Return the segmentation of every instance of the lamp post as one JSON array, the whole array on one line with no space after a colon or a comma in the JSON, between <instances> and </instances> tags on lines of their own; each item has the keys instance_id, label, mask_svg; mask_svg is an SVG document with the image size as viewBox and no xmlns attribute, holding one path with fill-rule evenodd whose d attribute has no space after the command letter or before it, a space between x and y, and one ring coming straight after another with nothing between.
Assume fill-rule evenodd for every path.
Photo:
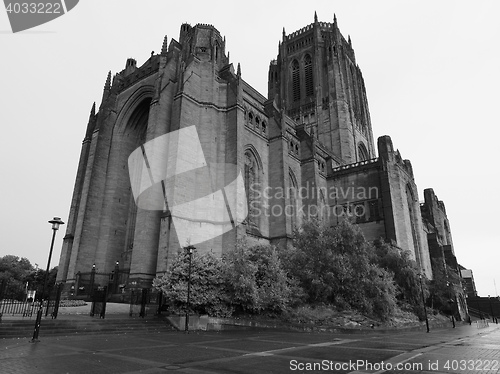
<instances>
[{"instance_id":1,"label":"lamp post","mask_svg":"<svg viewBox=\"0 0 500 374\"><path fill-rule=\"evenodd\" d=\"M91 297L93 296L94 285L95 281L96 268L96 264L94 263L93 263L90 276L90 287L88 295Z\"/></svg>"},{"instance_id":2,"label":"lamp post","mask_svg":"<svg viewBox=\"0 0 500 374\"><path fill-rule=\"evenodd\" d=\"M33 336L31 342L33 343L38 341L39 332L43 310L43 302L44 294L46 287L48 279L50 265L53 249L56 233L59 228L59 226L64 224L60 217L54 217L52 221L47 221L52 224L52 228L53 232L49 254L45 276L41 295L41 299L39 309L37 315Z\"/></svg>"},{"instance_id":3,"label":"lamp post","mask_svg":"<svg viewBox=\"0 0 500 374\"><path fill-rule=\"evenodd\" d=\"M447 282L447 286L449 287L449 294L450 298L448 302L450 306L451 315L451 319L453 327L453 328L457 327L455 325L454 313L453 306L454 301L452 298L451 283L449 282Z\"/></svg>"},{"instance_id":4,"label":"lamp post","mask_svg":"<svg viewBox=\"0 0 500 374\"><path fill-rule=\"evenodd\" d=\"M429 325L427 313L426 309L424 293L422 283L422 274L420 273L418 274L419 278L420 286L421 290L422 300L424 311L425 318L426 324L426 332L429 333Z\"/></svg>"},{"instance_id":5,"label":"lamp post","mask_svg":"<svg viewBox=\"0 0 500 374\"><path fill-rule=\"evenodd\" d=\"M192 255L195 248L194 246L190 245L184 248L189 256L188 278L187 302L186 312L185 325L185 333L189 333L189 319L190 299L191 277L191 276Z\"/></svg>"},{"instance_id":6,"label":"lamp post","mask_svg":"<svg viewBox=\"0 0 500 374\"><path fill-rule=\"evenodd\" d=\"M119 283L119 263L118 259L115 263L114 278L113 294L114 293L118 293Z\"/></svg>"}]
</instances>

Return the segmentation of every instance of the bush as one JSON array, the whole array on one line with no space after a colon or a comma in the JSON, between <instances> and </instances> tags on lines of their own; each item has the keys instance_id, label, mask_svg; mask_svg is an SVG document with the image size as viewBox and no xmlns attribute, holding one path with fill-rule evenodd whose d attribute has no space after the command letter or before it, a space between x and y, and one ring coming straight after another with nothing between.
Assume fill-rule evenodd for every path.
<instances>
[{"instance_id":1,"label":"bush","mask_svg":"<svg viewBox=\"0 0 500 374\"><path fill-rule=\"evenodd\" d=\"M317 221L306 221L299 231L295 233L294 247L283 252L284 262L286 269L291 276L296 279L306 294L306 302L310 304L330 304L342 309L348 307L353 308L370 315L375 315L382 319L388 318L394 311L396 305L395 298L396 290L391 274L371 261L373 251L373 247L366 242L359 228L345 221L334 227L329 227Z\"/></svg>"},{"instance_id":2,"label":"bush","mask_svg":"<svg viewBox=\"0 0 500 374\"><path fill-rule=\"evenodd\" d=\"M216 316L227 316L230 310L227 300L227 293L225 289L225 282L223 276L223 264L221 260L216 258L210 253L201 256L195 253L192 255L191 270L190 309L196 313L203 314L210 314ZM189 268L189 257L185 254L181 253L174 261L168 274L153 280L153 286L162 292L170 302L173 309L184 314L188 306L187 305L188 278Z\"/></svg>"},{"instance_id":3,"label":"bush","mask_svg":"<svg viewBox=\"0 0 500 374\"><path fill-rule=\"evenodd\" d=\"M287 276L283 268L276 249L272 246L268 245L259 245L248 248L245 242L239 242L236 250L231 252L224 258L225 266L225 275L229 299L231 304L240 312L248 312L259 313L265 311L275 313L281 313L287 306L291 299L292 288L289 283Z\"/></svg>"},{"instance_id":4,"label":"bush","mask_svg":"<svg viewBox=\"0 0 500 374\"><path fill-rule=\"evenodd\" d=\"M70 300L64 299L66 300L61 300L59 306L62 307L76 307L88 305L87 304L84 300Z\"/></svg>"},{"instance_id":5,"label":"bush","mask_svg":"<svg viewBox=\"0 0 500 374\"><path fill-rule=\"evenodd\" d=\"M287 306L291 298L292 289L289 285L287 276L283 269L276 250L273 246L262 245L248 248L245 242L240 242L235 250L228 253L223 259L219 259L210 254L200 256L196 254L192 256L190 307L193 312L219 317L230 317L234 312L243 313L260 313L264 311L274 313L281 313ZM180 254L174 261L168 273L162 277L154 279L153 286L162 292L170 303L171 309L177 312L184 313L187 307L187 296L189 263L188 256Z\"/></svg>"}]
</instances>

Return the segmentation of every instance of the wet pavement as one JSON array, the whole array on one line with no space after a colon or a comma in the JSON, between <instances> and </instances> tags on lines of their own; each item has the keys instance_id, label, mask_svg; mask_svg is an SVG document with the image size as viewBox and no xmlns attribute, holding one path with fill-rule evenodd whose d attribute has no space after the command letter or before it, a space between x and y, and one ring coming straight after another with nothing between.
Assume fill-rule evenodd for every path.
<instances>
[{"instance_id":1,"label":"wet pavement","mask_svg":"<svg viewBox=\"0 0 500 374\"><path fill-rule=\"evenodd\" d=\"M30 343L28 339L0 339L0 374L39 373L261 373L312 373L316 372L359 373L474 373L487 374L500 372L500 324L478 329L475 325L458 325L454 328L433 329L430 333L410 331L378 332L374 331L364 334L309 333L271 330L239 330L215 332L193 332L189 334L175 331L155 333L139 332L120 334L76 335L55 337L45 337L41 334L39 343Z\"/></svg>"}]
</instances>

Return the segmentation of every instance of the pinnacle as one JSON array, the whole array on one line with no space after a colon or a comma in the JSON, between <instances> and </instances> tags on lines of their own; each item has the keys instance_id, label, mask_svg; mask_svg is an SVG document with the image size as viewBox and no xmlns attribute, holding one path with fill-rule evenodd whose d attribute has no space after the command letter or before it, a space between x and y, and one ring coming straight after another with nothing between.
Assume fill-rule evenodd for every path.
<instances>
[{"instance_id":1,"label":"pinnacle","mask_svg":"<svg viewBox=\"0 0 500 374\"><path fill-rule=\"evenodd\" d=\"M161 51L161 55L165 55L167 54L168 46L168 38L166 34L163 41L163 43Z\"/></svg>"},{"instance_id":2,"label":"pinnacle","mask_svg":"<svg viewBox=\"0 0 500 374\"><path fill-rule=\"evenodd\" d=\"M104 88L105 90L109 90L111 86L111 71L109 71L107 77L106 82Z\"/></svg>"}]
</instances>

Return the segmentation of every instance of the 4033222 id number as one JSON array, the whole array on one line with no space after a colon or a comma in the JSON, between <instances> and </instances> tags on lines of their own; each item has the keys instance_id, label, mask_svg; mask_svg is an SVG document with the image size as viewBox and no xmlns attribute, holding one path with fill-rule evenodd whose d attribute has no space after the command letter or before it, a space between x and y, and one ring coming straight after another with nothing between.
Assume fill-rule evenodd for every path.
<instances>
[{"instance_id":1,"label":"4033222 id number","mask_svg":"<svg viewBox=\"0 0 500 374\"><path fill-rule=\"evenodd\" d=\"M6 9L7 13L24 14L30 13L33 14L62 14L62 9L61 4L58 2L51 3L49 2L45 3L41 2L34 2L32 3L6 3Z\"/></svg>"},{"instance_id":2,"label":"4033222 id number","mask_svg":"<svg viewBox=\"0 0 500 374\"><path fill-rule=\"evenodd\" d=\"M486 360L488 359L483 360L479 359L474 360L447 360L444 364L443 368L446 370L453 370L453 371L457 370L480 371L496 371L500 369L500 362L497 360Z\"/></svg>"}]
</instances>

